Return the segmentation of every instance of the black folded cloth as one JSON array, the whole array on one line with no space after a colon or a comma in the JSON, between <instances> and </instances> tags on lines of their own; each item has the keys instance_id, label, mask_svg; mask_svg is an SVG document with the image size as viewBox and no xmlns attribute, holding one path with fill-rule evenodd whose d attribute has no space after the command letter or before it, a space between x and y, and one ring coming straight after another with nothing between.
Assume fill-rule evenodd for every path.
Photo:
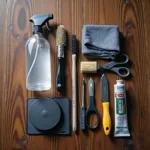
<instances>
[{"instance_id":1,"label":"black folded cloth","mask_svg":"<svg viewBox=\"0 0 150 150\"><path fill-rule=\"evenodd\" d=\"M82 31L82 54L86 55L88 57L93 58L110 59L114 59L120 52L119 32L119 27L116 25L84 25Z\"/></svg>"}]
</instances>

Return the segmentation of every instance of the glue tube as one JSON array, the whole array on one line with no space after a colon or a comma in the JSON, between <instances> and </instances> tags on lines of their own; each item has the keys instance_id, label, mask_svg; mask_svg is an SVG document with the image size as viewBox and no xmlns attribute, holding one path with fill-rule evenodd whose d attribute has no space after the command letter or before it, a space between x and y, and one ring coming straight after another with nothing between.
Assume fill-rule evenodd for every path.
<instances>
[{"instance_id":1,"label":"glue tube","mask_svg":"<svg viewBox=\"0 0 150 150\"><path fill-rule=\"evenodd\" d=\"M122 80L117 80L117 84L114 85L114 94L115 110L115 126L114 137L129 137L130 135L128 127L127 113L127 109L126 96L125 85Z\"/></svg>"}]
</instances>

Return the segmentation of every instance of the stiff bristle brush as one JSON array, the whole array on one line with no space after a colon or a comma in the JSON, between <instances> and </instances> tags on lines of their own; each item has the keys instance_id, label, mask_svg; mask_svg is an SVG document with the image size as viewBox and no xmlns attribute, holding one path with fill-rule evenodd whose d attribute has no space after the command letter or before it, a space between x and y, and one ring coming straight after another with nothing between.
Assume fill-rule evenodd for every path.
<instances>
[{"instance_id":1,"label":"stiff bristle brush","mask_svg":"<svg viewBox=\"0 0 150 150\"><path fill-rule=\"evenodd\" d=\"M77 130L77 102L76 97L77 99L76 94L76 52L77 44L76 46L77 42L76 37L75 35L72 35L72 129L75 133Z\"/></svg>"},{"instance_id":2,"label":"stiff bristle brush","mask_svg":"<svg viewBox=\"0 0 150 150\"><path fill-rule=\"evenodd\" d=\"M59 92L62 92L64 88L64 71L63 73L64 68L63 64L64 54L64 48L66 45L66 38L67 40L66 35L66 31L64 27L64 25L59 25L56 32L56 41L58 52L58 67L56 79L56 87Z\"/></svg>"}]
</instances>

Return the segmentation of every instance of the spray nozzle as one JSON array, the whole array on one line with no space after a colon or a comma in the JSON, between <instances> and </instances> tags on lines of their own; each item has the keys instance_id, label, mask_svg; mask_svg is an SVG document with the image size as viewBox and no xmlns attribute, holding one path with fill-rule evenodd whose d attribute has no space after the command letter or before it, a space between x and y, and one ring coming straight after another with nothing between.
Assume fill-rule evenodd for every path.
<instances>
[{"instance_id":1,"label":"spray nozzle","mask_svg":"<svg viewBox=\"0 0 150 150\"><path fill-rule=\"evenodd\" d=\"M34 34L38 32L41 32L42 34L43 30L42 28L45 24L47 28L50 32L50 26L48 21L51 19L53 19L53 14L36 14L38 15L33 15L30 19L29 21L33 23L33 32L32 30L33 34Z\"/></svg>"},{"instance_id":2,"label":"spray nozzle","mask_svg":"<svg viewBox=\"0 0 150 150\"><path fill-rule=\"evenodd\" d=\"M46 26L49 31L51 31L50 27L49 22L46 22Z\"/></svg>"}]
</instances>

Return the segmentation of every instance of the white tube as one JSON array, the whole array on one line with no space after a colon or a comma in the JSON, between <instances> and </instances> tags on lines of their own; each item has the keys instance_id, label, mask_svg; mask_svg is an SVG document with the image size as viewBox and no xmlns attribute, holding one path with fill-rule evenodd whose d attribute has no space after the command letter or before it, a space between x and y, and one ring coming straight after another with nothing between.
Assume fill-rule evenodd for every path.
<instances>
[{"instance_id":1,"label":"white tube","mask_svg":"<svg viewBox=\"0 0 150 150\"><path fill-rule=\"evenodd\" d=\"M114 137L129 137L130 135L128 128L127 111L126 96L125 85L122 80L117 80L117 84L114 85L114 94L115 110L115 128Z\"/></svg>"}]
</instances>

